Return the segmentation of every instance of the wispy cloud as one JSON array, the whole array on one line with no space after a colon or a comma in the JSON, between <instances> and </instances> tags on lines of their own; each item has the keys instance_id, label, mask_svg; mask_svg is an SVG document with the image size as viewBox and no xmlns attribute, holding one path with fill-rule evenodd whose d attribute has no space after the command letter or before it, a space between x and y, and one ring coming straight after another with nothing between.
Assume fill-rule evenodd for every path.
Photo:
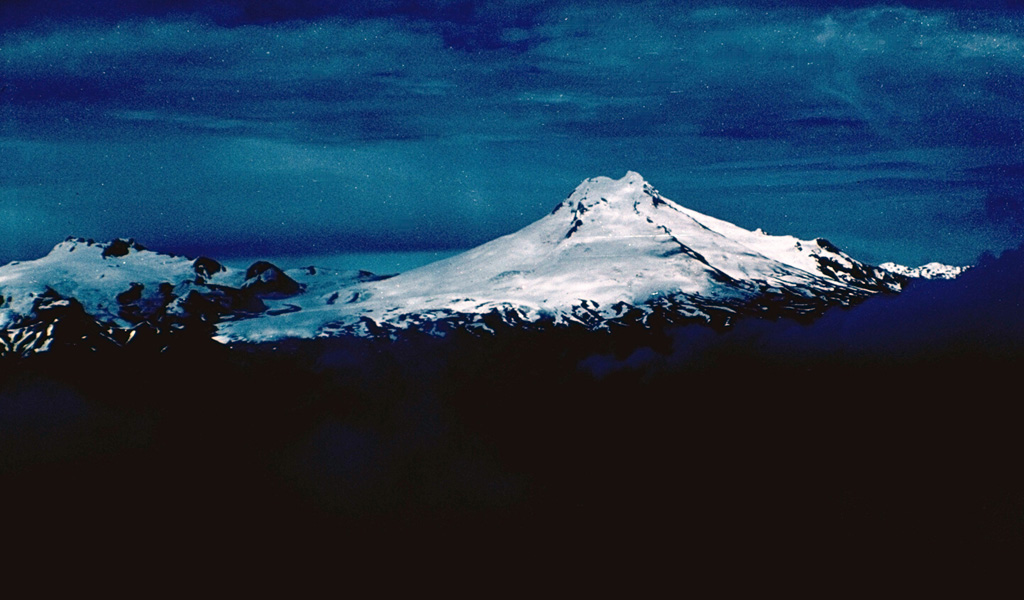
<instances>
[{"instance_id":1,"label":"wispy cloud","mask_svg":"<svg viewBox=\"0 0 1024 600\"><path fill-rule=\"evenodd\" d=\"M905 8L873 8L816 15L791 10L770 14L734 8L715 10L610 10L604 5L586 10L548 9L528 27L511 28L501 37L517 45L469 52L447 45L441 24L430 26L403 18L322 21L224 27L207 22L139 20L47 30L16 31L3 36L5 102L65 110L70 120L123 119L125 114L147 115L146 123L188 127L190 115L198 123L267 124L266 134L364 140L493 133L528 128L535 134L596 130L629 133L702 132L707 136L784 138L803 143L859 142L866 136L901 144L955 139L966 144L986 141L975 131L980 125L994 142L1018 143L1013 126L990 132L994 121L1020 124L1021 106L1006 90L1024 82L1024 39L1019 21L994 21L984 30L960 25L951 13L925 13ZM612 113L618 113L630 128L610 128ZM69 110L74 104L89 104L89 111Z\"/></svg>"},{"instance_id":2,"label":"wispy cloud","mask_svg":"<svg viewBox=\"0 0 1024 600\"><path fill-rule=\"evenodd\" d=\"M4 5L12 25L0 34L0 137L11 143L38 143L44 150L7 157L0 171L5 182L53 181L48 194L80 194L95 206L111 202L97 184L124 175L135 183L120 190L137 198L158 198L168 207L195 206L187 232L170 220L146 216L168 238L224 227L208 219L237 219L267 230L266 239L323 222L327 232L389 237L391 223L422 223L421 243L442 231L445 218L470 232L443 243L454 245L479 241L529 222L580 178L638 168L664 189L693 190L734 217L781 231L820 223L821 213L807 213L806 198L835 207L822 187L772 198L808 220L764 223L770 208L760 208L761 195L737 213L743 178L704 181L700 170L707 165L817 163L848 164L857 156L900 157L946 175L962 201L980 207L990 186L960 176L966 168L1024 162L1024 18L1010 11L977 12L928 7L884 7L861 1L823 10L814 3L696 3L685 9L673 2L577 4L554 2L366 2L259 3L240 1L211 3L155 3L148 10L125 11L119 2L96 2L93 13L64 3L45 20L25 2ZM388 213L358 210L343 219L298 216L286 225L268 195L292 199L296 215L323 215L305 196L326 198L323 184L307 181L321 165L353 153L365 157L356 163L376 184L358 190L333 168L326 175L338 193L369 204L402 186L418 190L387 201ZM196 157L231 155L239 163L212 170L173 149L187 149ZM817 184L847 194L834 168ZM245 153L258 163L281 156L261 172L246 171ZM202 197L222 208L204 209ZM22 186L18 203L30 202Z\"/></svg>"}]
</instances>

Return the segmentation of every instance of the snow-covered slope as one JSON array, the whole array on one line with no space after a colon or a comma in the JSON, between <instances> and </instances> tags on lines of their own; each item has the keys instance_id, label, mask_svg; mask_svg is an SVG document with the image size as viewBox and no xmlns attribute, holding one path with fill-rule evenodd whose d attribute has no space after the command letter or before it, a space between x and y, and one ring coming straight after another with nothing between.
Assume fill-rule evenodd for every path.
<instances>
[{"instance_id":1,"label":"snow-covered slope","mask_svg":"<svg viewBox=\"0 0 1024 600\"><path fill-rule=\"evenodd\" d=\"M525 323L578 324L599 329L619 323L644 323L652 314L726 324L735 314L768 312L807 314L833 304L845 304L875 293L900 291L907 278L857 262L823 239L808 241L750 231L693 211L664 198L638 174L630 171L620 180L600 177L585 181L549 215L519 231L450 258L390 278L340 289L292 314L223 324L219 330L223 341L325 336L341 333L374 334L412 327L427 330L457 326L485 328L496 319L507 324Z\"/></svg>"}]
</instances>

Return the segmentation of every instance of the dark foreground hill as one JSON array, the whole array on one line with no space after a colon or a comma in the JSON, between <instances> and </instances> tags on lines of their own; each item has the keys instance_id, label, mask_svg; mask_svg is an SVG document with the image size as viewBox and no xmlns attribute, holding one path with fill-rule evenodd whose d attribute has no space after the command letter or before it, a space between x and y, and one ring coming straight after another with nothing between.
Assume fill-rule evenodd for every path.
<instances>
[{"instance_id":1,"label":"dark foreground hill","mask_svg":"<svg viewBox=\"0 0 1024 600\"><path fill-rule=\"evenodd\" d=\"M0 363L0 508L9 519L4 539L27 553L74 548L83 561L109 550L133 548L155 560L169 556L217 557L224 562L408 548L458 549L459 555L508 560L530 556L567 565L624 565L729 573L757 568L808 570L850 577L1007 559L1024 548L1024 483L1019 467L1024 451L1018 377L1024 350L1024 250L989 259L954 281L920 282L899 296L874 298L853 309L834 309L812 325L752 320L723 333L699 325L613 334L577 331L501 332L492 338L411 336L395 341L342 338L227 348L196 335L160 352L54 352Z\"/></svg>"}]
</instances>

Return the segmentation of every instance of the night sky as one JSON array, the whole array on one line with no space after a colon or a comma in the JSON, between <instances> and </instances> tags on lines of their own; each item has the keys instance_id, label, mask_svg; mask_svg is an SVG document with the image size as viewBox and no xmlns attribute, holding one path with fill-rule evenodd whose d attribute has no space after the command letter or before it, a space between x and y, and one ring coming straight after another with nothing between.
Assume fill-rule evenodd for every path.
<instances>
[{"instance_id":1,"label":"night sky","mask_svg":"<svg viewBox=\"0 0 1024 600\"><path fill-rule=\"evenodd\" d=\"M975 263L980 254L1018 246L1024 239L1024 7L1014 1L972 3L969 11L952 2L674 2L430 1L31 1L0 2L0 263L39 257L68 235L96 238L133 237L154 250L218 257L398 250L447 250L471 247L540 219L584 178L638 171L667 197L696 210L768 233L827 238L863 261Z\"/></svg>"}]
</instances>

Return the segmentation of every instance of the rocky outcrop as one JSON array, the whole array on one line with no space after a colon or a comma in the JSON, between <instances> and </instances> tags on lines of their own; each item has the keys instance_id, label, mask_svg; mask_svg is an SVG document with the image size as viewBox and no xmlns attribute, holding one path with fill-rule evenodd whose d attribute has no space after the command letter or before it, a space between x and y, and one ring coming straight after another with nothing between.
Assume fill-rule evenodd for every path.
<instances>
[{"instance_id":1,"label":"rocky outcrop","mask_svg":"<svg viewBox=\"0 0 1024 600\"><path fill-rule=\"evenodd\" d=\"M248 268L245 275L246 281L242 284L241 289L261 298L282 298L296 295L302 292L303 287L278 267L267 261L258 261Z\"/></svg>"}]
</instances>

